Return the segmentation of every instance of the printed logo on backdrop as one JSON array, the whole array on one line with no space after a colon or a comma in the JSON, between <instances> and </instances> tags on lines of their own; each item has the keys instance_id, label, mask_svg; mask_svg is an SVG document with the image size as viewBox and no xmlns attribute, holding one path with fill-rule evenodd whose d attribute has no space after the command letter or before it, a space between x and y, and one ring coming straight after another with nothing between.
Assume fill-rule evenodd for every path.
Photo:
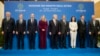
<instances>
[{"instance_id":1,"label":"printed logo on backdrop","mask_svg":"<svg viewBox=\"0 0 100 56\"><path fill-rule=\"evenodd\" d=\"M75 11L78 12L86 12L86 10L84 8L84 4L79 4L78 7L79 8Z\"/></svg>"},{"instance_id":2,"label":"printed logo on backdrop","mask_svg":"<svg viewBox=\"0 0 100 56\"><path fill-rule=\"evenodd\" d=\"M78 6L80 10L84 9L84 5L83 4L79 4Z\"/></svg>"},{"instance_id":3,"label":"printed logo on backdrop","mask_svg":"<svg viewBox=\"0 0 100 56\"><path fill-rule=\"evenodd\" d=\"M23 9L23 4L19 3L21 4L18 4L18 9L21 9L19 10Z\"/></svg>"},{"instance_id":4,"label":"printed logo on backdrop","mask_svg":"<svg viewBox=\"0 0 100 56\"><path fill-rule=\"evenodd\" d=\"M17 6L17 9L15 9L15 12L25 12L27 10L24 9L24 5L21 3L20 2Z\"/></svg>"}]
</instances>

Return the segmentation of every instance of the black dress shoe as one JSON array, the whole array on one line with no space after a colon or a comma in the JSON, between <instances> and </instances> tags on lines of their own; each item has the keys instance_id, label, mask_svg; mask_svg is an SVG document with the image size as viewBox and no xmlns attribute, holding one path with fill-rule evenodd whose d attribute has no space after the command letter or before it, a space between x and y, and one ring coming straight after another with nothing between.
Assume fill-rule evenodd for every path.
<instances>
[{"instance_id":1,"label":"black dress shoe","mask_svg":"<svg viewBox=\"0 0 100 56\"><path fill-rule=\"evenodd\" d=\"M97 48L99 47L94 47Z\"/></svg>"},{"instance_id":2,"label":"black dress shoe","mask_svg":"<svg viewBox=\"0 0 100 56\"><path fill-rule=\"evenodd\" d=\"M66 49L68 47L63 47Z\"/></svg>"}]
</instances>

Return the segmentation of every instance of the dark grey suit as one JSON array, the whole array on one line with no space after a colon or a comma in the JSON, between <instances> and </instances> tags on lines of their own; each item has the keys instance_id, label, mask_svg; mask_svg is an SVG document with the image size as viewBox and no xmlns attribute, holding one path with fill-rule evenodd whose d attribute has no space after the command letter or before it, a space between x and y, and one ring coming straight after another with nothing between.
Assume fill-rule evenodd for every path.
<instances>
[{"instance_id":1,"label":"dark grey suit","mask_svg":"<svg viewBox=\"0 0 100 56\"><path fill-rule=\"evenodd\" d=\"M80 44L80 48L84 48L85 46L85 37L86 33L85 35L86 31L86 22L84 20L83 23L80 19L78 22L78 28L79 38Z\"/></svg>"},{"instance_id":2,"label":"dark grey suit","mask_svg":"<svg viewBox=\"0 0 100 56\"><path fill-rule=\"evenodd\" d=\"M97 40L99 28L99 21L95 21L95 25L94 26L93 21L92 19L89 23L89 32L91 32L90 45L90 47L94 47L97 48Z\"/></svg>"},{"instance_id":3,"label":"dark grey suit","mask_svg":"<svg viewBox=\"0 0 100 56\"><path fill-rule=\"evenodd\" d=\"M16 30L18 33L17 37L18 39L17 43L18 41L17 45L18 43L18 49L24 49L24 34L23 34L26 30L26 21L24 19L21 24L19 20L17 20L16 23Z\"/></svg>"},{"instance_id":4,"label":"dark grey suit","mask_svg":"<svg viewBox=\"0 0 100 56\"><path fill-rule=\"evenodd\" d=\"M56 20L56 26L53 21L54 20L50 20L49 23L49 32L53 33L52 34L50 38L50 46L52 49L57 48L58 48L58 38L59 26L59 22L60 21Z\"/></svg>"},{"instance_id":5,"label":"dark grey suit","mask_svg":"<svg viewBox=\"0 0 100 56\"><path fill-rule=\"evenodd\" d=\"M59 44L60 48L66 48L66 36L69 29L69 24L66 20L65 23L62 19L60 22L60 27L61 37L59 37Z\"/></svg>"},{"instance_id":6,"label":"dark grey suit","mask_svg":"<svg viewBox=\"0 0 100 56\"><path fill-rule=\"evenodd\" d=\"M8 21L7 18L4 18L2 22L2 31L4 31L4 34L5 44L4 48L7 49L12 49L12 38L13 40L12 36L13 38L13 32L15 29L14 30L15 26L15 22L13 18L10 18Z\"/></svg>"},{"instance_id":7,"label":"dark grey suit","mask_svg":"<svg viewBox=\"0 0 100 56\"><path fill-rule=\"evenodd\" d=\"M29 47L30 49L34 49L35 47L35 39L36 33L35 33L37 30L37 20L35 18L33 22L31 22L31 19L28 20L27 31L29 31L29 35L28 33L29 39Z\"/></svg>"}]
</instances>

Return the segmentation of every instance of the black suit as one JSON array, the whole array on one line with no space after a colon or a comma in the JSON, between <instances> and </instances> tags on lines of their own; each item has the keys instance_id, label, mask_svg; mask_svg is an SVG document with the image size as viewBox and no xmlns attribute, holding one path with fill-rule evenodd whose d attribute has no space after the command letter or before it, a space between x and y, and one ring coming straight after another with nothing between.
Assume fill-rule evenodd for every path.
<instances>
[{"instance_id":1,"label":"black suit","mask_svg":"<svg viewBox=\"0 0 100 56\"><path fill-rule=\"evenodd\" d=\"M28 20L27 31L29 31L29 35L28 33L29 39L29 47L30 49L34 49L35 47L35 39L37 28L37 20L35 18L32 22L31 19Z\"/></svg>"},{"instance_id":2,"label":"black suit","mask_svg":"<svg viewBox=\"0 0 100 56\"><path fill-rule=\"evenodd\" d=\"M68 32L69 28L69 24L66 20L65 23L62 19L60 22L60 27L61 37L59 37L59 44L60 48L66 48L66 36Z\"/></svg>"},{"instance_id":3,"label":"black suit","mask_svg":"<svg viewBox=\"0 0 100 56\"><path fill-rule=\"evenodd\" d=\"M58 38L59 26L59 22L60 21L56 20L56 26L53 21L54 20L50 20L49 23L49 32L51 32L50 42L50 46L52 49L57 48L58 48Z\"/></svg>"},{"instance_id":4,"label":"black suit","mask_svg":"<svg viewBox=\"0 0 100 56\"><path fill-rule=\"evenodd\" d=\"M85 35L86 31L86 22L84 20L83 23L80 19L78 22L78 26L79 38L80 44L80 48L84 48L85 46L85 37L86 33Z\"/></svg>"},{"instance_id":5,"label":"black suit","mask_svg":"<svg viewBox=\"0 0 100 56\"><path fill-rule=\"evenodd\" d=\"M89 32L91 32L90 43L90 47L94 47L97 48L97 40L99 28L99 22L97 21L95 21L95 26L92 19L89 23Z\"/></svg>"},{"instance_id":6,"label":"black suit","mask_svg":"<svg viewBox=\"0 0 100 56\"><path fill-rule=\"evenodd\" d=\"M24 19L21 24L19 20L17 20L16 25L16 32L18 32L17 39L18 37L18 49L24 49L24 33L26 30L26 21Z\"/></svg>"},{"instance_id":7,"label":"black suit","mask_svg":"<svg viewBox=\"0 0 100 56\"><path fill-rule=\"evenodd\" d=\"M4 31L4 34L5 44L4 48L7 49L12 49L12 38L13 40L12 36L13 38L13 33L15 25L15 22L13 18L10 18L8 21L7 18L4 18L2 22L2 31Z\"/></svg>"}]
</instances>

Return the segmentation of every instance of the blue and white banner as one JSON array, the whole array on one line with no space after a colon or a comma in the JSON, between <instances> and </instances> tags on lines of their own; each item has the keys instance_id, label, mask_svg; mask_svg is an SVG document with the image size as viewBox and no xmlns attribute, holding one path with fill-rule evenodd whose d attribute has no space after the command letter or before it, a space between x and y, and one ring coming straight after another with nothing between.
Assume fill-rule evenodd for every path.
<instances>
[{"instance_id":1,"label":"blue and white banner","mask_svg":"<svg viewBox=\"0 0 100 56\"><path fill-rule=\"evenodd\" d=\"M5 11L10 11L12 15L12 17L15 17L13 18L18 19L18 17L19 13L23 13L24 15L24 19L26 19L26 20L30 18L30 14L33 13L35 14L35 17L38 21L40 19L41 15L45 15L47 19L47 20L51 20L52 19L52 15L55 14L57 14L59 19L61 19L61 17L64 13L67 17L67 20L70 21L71 16L75 16L78 20L79 19L81 14L84 14L86 18L87 21L90 19L92 14L94 14L94 3L92 2L5 2Z\"/></svg>"}]
</instances>

